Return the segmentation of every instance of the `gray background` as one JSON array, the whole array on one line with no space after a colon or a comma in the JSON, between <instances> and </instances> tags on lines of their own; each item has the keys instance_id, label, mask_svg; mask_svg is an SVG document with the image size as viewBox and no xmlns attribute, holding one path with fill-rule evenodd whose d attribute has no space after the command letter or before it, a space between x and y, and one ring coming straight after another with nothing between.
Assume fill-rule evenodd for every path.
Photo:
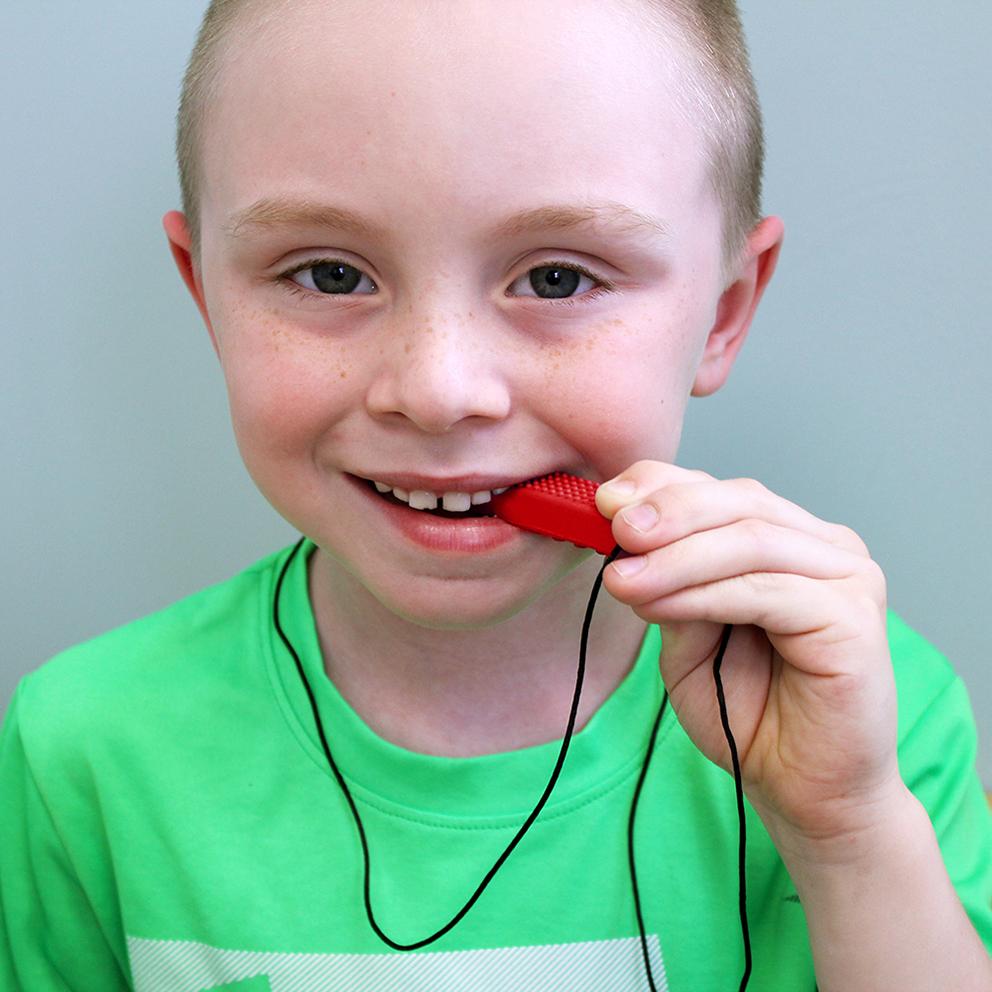
<instances>
[{"instance_id":1,"label":"gray background","mask_svg":"<svg viewBox=\"0 0 992 992\"><path fill-rule=\"evenodd\" d=\"M768 129L765 211L783 216L787 232L782 261L731 379L721 393L690 402L679 463L722 477L751 476L822 518L848 524L860 533L888 577L889 604L950 658L968 685L979 722L982 780L992 787L992 706L986 630L992 541L987 523L992 476L988 238L992 225L989 191L992 6L986 0L841 2L751 1L743 10ZM57 651L227 577L295 537L252 486L234 445L221 374L207 336L168 256L159 216L179 202L172 155L174 109L182 72L204 4L201 0L104 0L95 4L19 0L0 13L4 208L0 390L4 647L0 672L0 710L20 677Z\"/></svg>"}]
</instances>

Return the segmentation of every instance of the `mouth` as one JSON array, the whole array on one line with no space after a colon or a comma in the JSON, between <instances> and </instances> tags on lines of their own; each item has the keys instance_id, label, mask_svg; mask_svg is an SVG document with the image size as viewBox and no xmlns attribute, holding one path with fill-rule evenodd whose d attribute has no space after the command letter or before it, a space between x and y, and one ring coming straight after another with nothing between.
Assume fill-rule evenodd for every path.
<instances>
[{"instance_id":1,"label":"mouth","mask_svg":"<svg viewBox=\"0 0 992 992\"><path fill-rule=\"evenodd\" d=\"M417 490L409 491L372 480L356 477L375 496L388 503L417 512L444 519L460 519L486 517L495 517L488 506L493 494L503 492L508 487L504 487L494 490L481 490L473 493L451 492L439 494L425 490Z\"/></svg>"},{"instance_id":2,"label":"mouth","mask_svg":"<svg viewBox=\"0 0 992 992\"><path fill-rule=\"evenodd\" d=\"M470 474L442 478L402 473L391 476L388 482L344 472L351 486L382 509L372 515L379 521L374 531L385 536L396 535L433 553L469 554L490 553L514 554L535 548L534 540L541 536L597 550L609 543L608 551L613 548L612 533L602 534L602 525L611 525L590 506L588 489L596 490L593 482L560 470L530 475L520 480L512 474ZM425 483L444 492L426 490Z\"/></svg>"},{"instance_id":3,"label":"mouth","mask_svg":"<svg viewBox=\"0 0 992 992\"><path fill-rule=\"evenodd\" d=\"M397 538L407 547L412 546L435 555L451 556L455 559L483 554L508 554L527 545L524 531L498 517L489 505L496 490L482 490L479 485L510 482L507 477L464 476L447 480L431 480L446 492L440 493L419 489L406 490L399 486L345 472L345 477L371 509L379 508L381 512L373 513L374 531L378 538L388 543ZM427 480L421 476L393 476L392 483L422 486ZM450 488L459 485L471 491L457 492Z\"/></svg>"}]
</instances>

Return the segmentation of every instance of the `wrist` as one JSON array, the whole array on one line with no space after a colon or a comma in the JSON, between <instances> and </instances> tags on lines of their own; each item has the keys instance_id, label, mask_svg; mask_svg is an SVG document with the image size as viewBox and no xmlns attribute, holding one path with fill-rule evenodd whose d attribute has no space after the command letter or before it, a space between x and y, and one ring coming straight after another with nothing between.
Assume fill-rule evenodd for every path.
<instances>
[{"instance_id":1,"label":"wrist","mask_svg":"<svg viewBox=\"0 0 992 992\"><path fill-rule=\"evenodd\" d=\"M924 806L906 788L901 798L892 797L871 824L853 832L813 838L786 830L774 839L790 874L805 915L818 985L822 990L898 989L910 992L938 989L975 990L992 988L992 969L986 949L968 917L945 867L935 832Z\"/></svg>"},{"instance_id":2,"label":"wrist","mask_svg":"<svg viewBox=\"0 0 992 992\"><path fill-rule=\"evenodd\" d=\"M766 815L758 810L775 846L798 886L798 877L833 869L851 869L856 871L883 862L899 848L932 836L932 827L925 809L899 777L874 797L849 803L846 808L814 821L817 827L800 829L772 814Z\"/></svg>"}]
</instances>

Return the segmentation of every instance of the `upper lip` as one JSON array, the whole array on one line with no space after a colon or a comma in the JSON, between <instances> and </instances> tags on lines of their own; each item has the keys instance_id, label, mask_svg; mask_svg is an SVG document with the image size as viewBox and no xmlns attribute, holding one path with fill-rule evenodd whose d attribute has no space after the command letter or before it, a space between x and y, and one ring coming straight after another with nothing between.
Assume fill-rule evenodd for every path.
<instances>
[{"instance_id":1,"label":"upper lip","mask_svg":"<svg viewBox=\"0 0 992 992\"><path fill-rule=\"evenodd\" d=\"M370 481L375 481L408 491L426 491L435 493L456 492L471 493L509 487L547 473L509 475L492 475L474 474L444 477L432 477L400 472L396 473L385 471L381 474L362 473L357 477Z\"/></svg>"}]
</instances>

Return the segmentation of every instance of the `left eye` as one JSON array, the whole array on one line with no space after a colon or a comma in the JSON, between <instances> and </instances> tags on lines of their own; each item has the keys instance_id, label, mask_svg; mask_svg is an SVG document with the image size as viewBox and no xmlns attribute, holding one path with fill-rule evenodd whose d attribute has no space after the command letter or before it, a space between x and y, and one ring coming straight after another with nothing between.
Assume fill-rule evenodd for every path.
<instances>
[{"instance_id":1,"label":"left eye","mask_svg":"<svg viewBox=\"0 0 992 992\"><path fill-rule=\"evenodd\" d=\"M608 285L595 277L591 272L573 263L569 265L556 263L533 268L513 283L510 288L525 279L540 299L562 299L572 296L583 279L602 286Z\"/></svg>"},{"instance_id":2,"label":"left eye","mask_svg":"<svg viewBox=\"0 0 992 992\"><path fill-rule=\"evenodd\" d=\"M371 286L373 292L377 291L375 285L369 277L353 266L340 261L322 261L309 263L287 274L288 279L305 289L324 294L352 294L363 279Z\"/></svg>"}]
</instances>

